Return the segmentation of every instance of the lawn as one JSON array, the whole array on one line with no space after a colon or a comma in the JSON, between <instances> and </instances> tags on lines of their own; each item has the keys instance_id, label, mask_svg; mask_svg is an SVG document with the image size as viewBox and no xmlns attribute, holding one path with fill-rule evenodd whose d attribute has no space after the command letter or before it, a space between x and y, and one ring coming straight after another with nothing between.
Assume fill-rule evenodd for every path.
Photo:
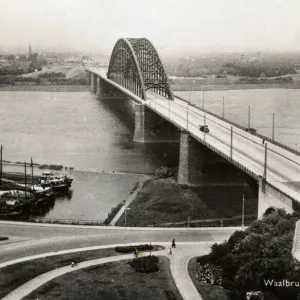
<instances>
[{"instance_id":1,"label":"lawn","mask_svg":"<svg viewBox=\"0 0 300 300\"><path fill-rule=\"evenodd\" d=\"M169 300L183 300L177 289L170 272L169 263L169 259L164 257L159 257L159 265L160 271L148 274L142 273L136 273L132 267L128 264L128 260L124 261L108 263L103 265L94 266L86 269L75 271L59 277L46 284L24 298L24 300L35 299L51 300L53 299L92 300L96 299L115 300Z\"/></svg>"},{"instance_id":2,"label":"lawn","mask_svg":"<svg viewBox=\"0 0 300 300\"><path fill-rule=\"evenodd\" d=\"M0 299L18 287L30 280L42 274L50 271L54 269L66 266L71 264L71 260L74 259L78 263L88 260L119 255L121 255L124 253L117 253L114 248L108 248L106 249L102 249L71 253L67 254L48 257L23 262L8 266L0 269ZM157 251L162 246L153 245L153 251Z\"/></svg>"},{"instance_id":3,"label":"lawn","mask_svg":"<svg viewBox=\"0 0 300 300\"><path fill-rule=\"evenodd\" d=\"M128 226L158 226L161 224L171 222L180 222L187 221L189 216L191 220L220 219L231 218L235 216L241 216L242 210L242 195L244 194L247 200L245 203L245 215L250 214L254 216L246 221L250 222L256 219L257 209L257 199L253 194L249 187L240 185L234 186L206 186L185 188L176 184L175 180L169 179L161 179L147 182L134 201L129 206L131 209L127 211L127 218L126 222ZM124 213L115 225L124 226L125 222ZM219 221L215 226L221 225ZM236 221L240 224L240 220ZM226 225L224 221L223 225Z\"/></svg>"},{"instance_id":4,"label":"lawn","mask_svg":"<svg viewBox=\"0 0 300 300\"><path fill-rule=\"evenodd\" d=\"M217 300L215 299L222 300L230 300L230 299L223 287L206 283L199 282L196 278L196 270L197 264L196 260L197 258L196 257L192 259L189 262L188 268L189 274L196 288L204 300Z\"/></svg>"},{"instance_id":5,"label":"lawn","mask_svg":"<svg viewBox=\"0 0 300 300\"><path fill-rule=\"evenodd\" d=\"M5 267L0 269L0 298L2 298L13 290L30 280L46 272L48 272L56 268L62 267L71 264L71 260L73 259L77 262L99 258L104 257L119 255L119 254L115 252L113 248L103 249L83 252L79 252L55 256L42 258L15 264L10 266Z\"/></svg>"}]
</instances>

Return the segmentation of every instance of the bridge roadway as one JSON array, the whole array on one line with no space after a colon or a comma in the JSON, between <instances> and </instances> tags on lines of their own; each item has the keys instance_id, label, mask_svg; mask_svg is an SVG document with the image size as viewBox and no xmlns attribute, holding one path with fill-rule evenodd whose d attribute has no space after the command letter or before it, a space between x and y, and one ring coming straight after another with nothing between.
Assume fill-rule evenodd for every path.
<instances>
[{"instance_id":1,"label":"bridge roadway","mask_svg":"<svg viewBox=\"0 0 300 300\"><path fill-rule=\"evenodd\" d=\"M175 101L171 101L159 95L148 91L146 101L140 98L112 80L106 78L106 69L100 69L90 68L89 71L95 73L107 82L129 96L134 100L145 105L178 127L186 130L197 140L202 143L205 142L210 146L215 148L223 154L230 157L231 135L231 127L233 128L232 151L232 160L240 164L252 172L257 176L263 177L265 157L265 147L262 139L209 114L202 111L201 108L196 108L181 100L175 97ZM300 157L274 144L268 143L267 160L267 181L284 193L300 202ZM204 133L199 130L199 125L204 125L204 123L209 126L210 133ZM206 116L204 122L204 114Z\"/></svg>"},{"instance_id":2,"label":"bridge roadway","mask_svg":"<svg viewBox=\"0 0 300 300\"><path fill-rule=\"evenodd\" d=\"M167 229L153 228L136 228L108 227L59 225L16 222L0 221L0 236L9 236L11 240L0 242L0 263L10 260L42 253L61 251L67 249L104 245L130 243L171 242L174 237L177 242L204 242L225 241L237 228L203 228L199 229L185 228L171 228Z\"/></svg>"}]
</instances>

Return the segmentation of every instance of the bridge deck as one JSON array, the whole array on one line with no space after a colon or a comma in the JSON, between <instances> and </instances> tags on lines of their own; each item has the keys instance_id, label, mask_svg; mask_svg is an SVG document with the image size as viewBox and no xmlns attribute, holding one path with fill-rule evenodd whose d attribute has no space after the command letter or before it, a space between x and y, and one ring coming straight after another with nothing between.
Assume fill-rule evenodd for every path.
<instances>
[{"instance_id":1,"label":"bridge deck","mask_svg":"<svg viewBox=\"0 0 300 300\"><path fill-rule=\"evenodd\" d=\"M94 69L92 68L88 70L94 73L136 101L145 105L178 127L186 130L196 139L221 155L229 159L231 154L231 127L233 128L232 151L232 162L244 169L251 175L256 177L263 176L264 171L265 153L265 148L262 138L253 135L214 116L204 112L200 108L190 105L186 102L179 99L172 101L151 92L147 92L147 100L145 101L132 93L115 82L106 78L106 69ZM300 157L289 151L271 143L268 143L267 166L267 182L271 184L283 193L300 202L300 183ZM209 133L205 133L199 130L199 126L205 123L209 128Z\"/></svg>"}]
</instances>

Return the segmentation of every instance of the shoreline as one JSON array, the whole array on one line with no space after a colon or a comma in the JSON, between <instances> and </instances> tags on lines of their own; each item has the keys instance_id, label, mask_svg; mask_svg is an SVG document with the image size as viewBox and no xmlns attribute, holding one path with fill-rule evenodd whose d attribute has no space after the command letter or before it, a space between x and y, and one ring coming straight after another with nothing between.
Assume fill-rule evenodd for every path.
<instances>
[{"instance_id":1,"label":"shoreline","mask_svg":"<svg viewBox=\"0 0 300 300\"><path fill-rule=\"evenodd\" d=\"M195 84L191 83L190 86L187 82L187 84L171 84L171 87L174 92L185 91L212 91L233 90L237 90L260 89L300 89L300 82L296 82L292 83L263 83L259 84L241 83L237 84L233 83L224 84L220 83L212 84Z\"/></svg>"},{"instance_id":2,"label":"shoreline","mask_svg":"<svg viewBox=\"0 0 300 300\"><path fill-rule=\"evenodd\" d=\"M174 92L187 91L211 91L234 90L264 89L300 89L300 81L290 83L263 83L259 84L243 83L230 83L226 84L222 83L208 84L191 83L179 84L171 84L171 87ZM7 91L14 92L12 91L35 92L33 91L42 92L90 92L90 85L78 85L42 84L36 85L35 83L31 85L0 85L0 91ZM193 78L185 80L191 80L191 82Z\"/></svg>"},{"instance_id":3,"label":"shoreline","mask_svg":"<svg viewBox=\"0 0 300 300\"><path fill-rule=\"evenodd\" d=\"M27 85L22 84L18 85L0 85L0 92L3 91L23 91L30 92L34 91L47 92L86 92L90 91L90 86L88 85L64 85L56 84L58 85L52 84L29 84Z\"/></svg>"}]
</instances>

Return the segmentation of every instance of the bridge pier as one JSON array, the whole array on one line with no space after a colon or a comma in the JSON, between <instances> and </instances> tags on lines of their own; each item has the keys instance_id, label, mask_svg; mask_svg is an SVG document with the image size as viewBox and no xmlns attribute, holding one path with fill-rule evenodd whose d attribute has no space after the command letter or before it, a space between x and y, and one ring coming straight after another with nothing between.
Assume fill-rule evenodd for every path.
<instances>
[{"instance_id":1,"label":"bridge pier","mask_svg":"<svg viewBox=\"0 0 300 300\"><path fill-rule=\"evenodd\" d=\"M283 209L288 213L293 213L294 209L293 208L293 200L276 189L271 186L267 183L265 185L264 192L263 189L263 180L260 176L259 181L258 203L258 219L261 219L264 215L267 209L271 208L276 209Z\"/></svg>"},{"instance_id":2,"label":"bridge pier","mask_svg":"<svg viewBox=\"0 0 300 300\"><path fill-rule=\"evenodd\" d=\"M155 142L179 142L179 136L177 128L166 120L143 104L135 103L135 123L134 136L133 141L142 143Z\"/></svg>"},{"instance_id":3,"label":"bridge pier","mask_svg":"<svg viewBox=\"0 0 300 300\"><path fill-rule=\"evenodd\" d=\"M93 73L91 73L91 88L93 93L96 93L97 85L97 76Z\"/></svg>"},{"instance_id":4,"label":"bridge pier","mask_svg":"<svg viewBox=\"0 0 300 300\"><path fill-rule=\"evenodd\" d=\"M199 143L191 137L187 131L183 130L180 134L180 146L179 163L177 183L182 184L195 184L199 183L199 180L206 166L207 160L207 153L205 148Z\"/></svg>"}]
</instances>

